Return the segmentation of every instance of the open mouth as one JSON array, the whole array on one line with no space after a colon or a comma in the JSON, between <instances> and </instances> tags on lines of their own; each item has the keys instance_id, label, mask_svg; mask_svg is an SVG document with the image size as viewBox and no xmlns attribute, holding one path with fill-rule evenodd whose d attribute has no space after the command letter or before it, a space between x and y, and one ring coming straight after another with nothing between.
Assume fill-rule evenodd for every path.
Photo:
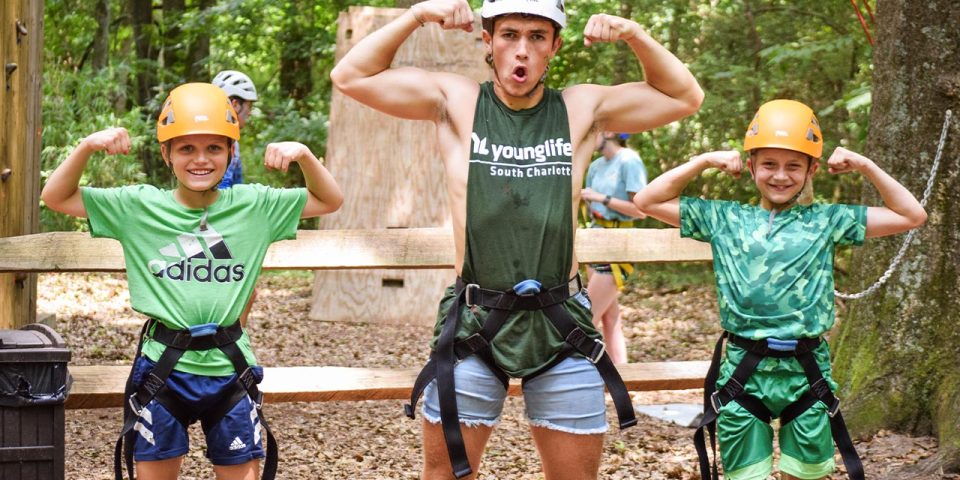
<instances>
[{"instance_id":1,"label":"open mouth","mask_svg":"<svg viewBox=\"0 0 960 480\"><path fill-rule=\"evenodd\" d=\"M194 169L192 170L188 170L188 172L192 175L199 176L203 176L208 175L213 172L213 169Z\"/></svg>"},{"instance_id":2,"label":"open mouth","mask_svg":"<svg viewBox=\"0 0 960 480\"><path fill-rule=\"evenodd\" d=\"M520 83L524 83L527 79L527 70L525 66L518 66L513 69L512 77L516 82Z\"/></svg>"}]
</instances>

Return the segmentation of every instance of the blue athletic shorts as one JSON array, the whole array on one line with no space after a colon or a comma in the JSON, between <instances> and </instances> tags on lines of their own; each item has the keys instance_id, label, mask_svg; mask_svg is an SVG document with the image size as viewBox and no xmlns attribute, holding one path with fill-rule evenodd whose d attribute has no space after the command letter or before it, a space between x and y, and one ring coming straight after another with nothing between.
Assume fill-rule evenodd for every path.
<instances>
[{"instance_id":1,"label":"blue athletic shorts","mask_svg":"<svg viewBox=\"0 0 960 480\"><path fill-rule=\"evenodd\" d=\"M568 357L549 370L524 383L523 390L526 414L531 425L577 434L600 434L607 431L604 383L595 366L583 357ZM493 427L498 423L506 396L504 387L483 361L475 355L457 363L454 372L458 410L460 422L467 426L485 425ZM422 413L428 421L435 424L440 422L439 402L435 379L425 389Z\"/></svg>"},{"instance_id":2,"label":"blue athletic shorts","mask_svg":"<svg viewBox=\"0 0 960 480\"><path fill-rule=\"evenodd\" d=\"M259 419L253 402L247 395L236 404L230 412L214 425L207 425L201 422L206 439L206 454L213 465L239 465L251 460L265 457ZM145 406L134 428L137 433L133 451L135 461L153 461L174 458L187 454L189 449L189 439L187 429L161 405L155 399ZM210 408L235 381L236 375L221 377L199 376L173 370L166 384L189 405L200 411ZM135 363L134 381L138 386L155 364L144 356ZM258 383L262 378L262 367L254 366L254 373Z\"/></svg>"}]
</instances>

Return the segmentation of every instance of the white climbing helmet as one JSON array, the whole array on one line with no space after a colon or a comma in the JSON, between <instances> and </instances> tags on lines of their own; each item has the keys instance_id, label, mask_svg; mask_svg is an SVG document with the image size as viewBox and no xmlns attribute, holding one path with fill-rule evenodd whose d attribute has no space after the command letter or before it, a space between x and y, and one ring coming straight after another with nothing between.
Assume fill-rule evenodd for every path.
<instances>
[{"instance_id":1,"label":"white climbing helmet","mask_svg":"<svg viewBox=\"0 0 960 480\"><path fill-rule=\"evenodd\" d=\"M560 25L561 28L566 27L566 17L564 5L564 0L484 0L481 12L481 17L486 19L508 14L516 14L516 13L533 15L546 18Z\"/></svg>"},{"instance_id":2,"label":"white climbing helmet","mask_svg":"<svg viewBox=\"0 0 960 480\"><path fill-rule=\"evenodd\" d=\"M255 86L251 79L246 75L238 71L230 70L226 70L217 74L214 78L211 83L219 87L225 91L228 97L238 97L247 101L256 101L258 98Z\"/></svg>"}]
</instances>

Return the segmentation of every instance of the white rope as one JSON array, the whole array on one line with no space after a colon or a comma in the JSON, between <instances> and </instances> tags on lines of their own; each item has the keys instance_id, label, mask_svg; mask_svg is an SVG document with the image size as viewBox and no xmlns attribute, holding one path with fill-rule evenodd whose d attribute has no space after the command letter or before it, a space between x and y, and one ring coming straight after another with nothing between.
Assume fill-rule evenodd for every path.
<instances>
[{"instance_id":1,"label":"white rope","mask_svg":"<svg viewBox=\"0 0 960 480\"><path fill-rule=\"evenodd\" d=\"M868 296L885 284L901 262L917 230L912 228L907 234L898 252L891 262L889 266L883 274L876 282L866 289L858 293L852 294L842 293L838 291L834 291L835 296L844 299L859 299ZM951 110L945 111L945 117L939 143L929 177L920 204L925 208L932 191L933 184L938 170L952 114Z\"/></svg>"}]
</instances>

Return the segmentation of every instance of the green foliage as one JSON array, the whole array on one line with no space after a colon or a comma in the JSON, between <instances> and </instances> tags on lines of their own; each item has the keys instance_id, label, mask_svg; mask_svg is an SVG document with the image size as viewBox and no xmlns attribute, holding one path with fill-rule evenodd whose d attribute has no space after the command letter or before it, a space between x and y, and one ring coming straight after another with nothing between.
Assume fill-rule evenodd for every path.
<instances>
[{"instance_id":1,"label":"green foliage","mask_svg":"<svg viewBox=\"0 0 960 480\"><path fill-rule=\"evenodd\" d=\"M584 48L582 30L591 14L633 12L631 17L690 68L707 95L697 115L655 130L632 136L628 145L640 153L652 178L701 152L722 149L741 149L745 128L761 103L777 98L792 98L809 104L817 113L826 139L821 168L836 145L863 151L870 103L871 53L849 4L838 2L752 0L699 2L686 0L624 0L583 2L568 5L569 25L563 32L564 46L551 66L549 81L554 87L582 83L614 84L621 74L626 82L642 77L639 65L622 45L602 44ZM738 179L709 171L689 186L685 194L757 202L758 194L747 174ZM823 167L816 177L816 190L820 201L853 202L860 198L860 178L855 175L830 176ZM651 220L642 226L664 226Z\"/></svg>"},{"instance_id":2,"label":"green foliage","mask_svg":"<svg viewBox=\"0 0 960 480\"><path fill-rule=\"evenodd\" d=\"M183 11L167 11L155 1L152 24L144 28L151 35L152 57L138 58L128 1L109 0L108 65L96 72L90 59L98 24L95 14L96 1L45 0L45 17L43 174L47 175L81 138L97 130L116 125L127 127L134 139L136 152L126 156L95 156L84 175L83 185L107 186L149 182L170 188L170 176L158 159L154 123L161 101L172 87L187 81L207 81L221 69L235 69L251 75L260 96L240 141L246 181L279 186L299 185L302 179L297 170L286 174L265 171L260 160L269 141L296 140L308 145L318 156L324 156L331 91L329 73L333 66L338 15L358 0L186 0ZM582 31L590 15L600 13L622 14L635 20L690 67L708 95L700 111L688 119L631 137L630 144L645 160L651 178L704 150L740 148L744 129L760 102L785 96L809 103L818 113L826 139L825 157L838 145L862 151L870 102L870 52L851 8L846 3L805 0L596 0L588 2L567 2L568 27L562 31L564 46L551 65L548 84L556 88L577 83L611 84L642 78L642 72L626 44L599 44L584 48ZM756 201L756 190L746 176L739 180L709 172L690 186L686 194ZM831 176L822 170L817 176L817 193L825 201L852 201L860 196L860 179L854 175ZM41 219L44 230L82 229L83 223L43 210ZM145 105L135 105L141 75L149 73L156 82ZM392 0L361 2L372 6L395 6ZM204 57L190 60L188 52L206 52ZM641 226L664 226L646 219ZM479 10L480 0L471 0L471 5Z\"/></svg>"}]
</instances>

